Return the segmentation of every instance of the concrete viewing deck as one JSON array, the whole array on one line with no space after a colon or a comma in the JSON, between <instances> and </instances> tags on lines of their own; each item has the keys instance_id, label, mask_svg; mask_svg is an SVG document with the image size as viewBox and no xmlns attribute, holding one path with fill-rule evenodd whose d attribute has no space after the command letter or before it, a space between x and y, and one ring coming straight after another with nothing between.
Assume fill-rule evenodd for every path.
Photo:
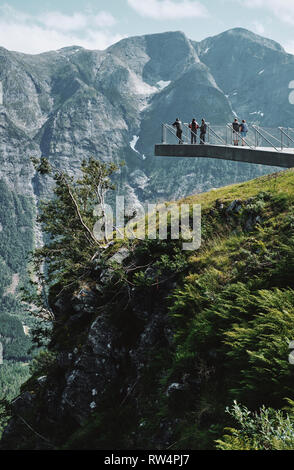
<instances>
[{"instance_id":1,"label":"concrete viewing deck","mask_svg":"<svg viewBox=\"0 0 294 470\"><path fill-rule=\"evenodd\" d=\"M294 148L287 148L279 151L279 152L269 147L259 147L255 149L244 146L227 146L204 144L206 145L194 144L193 145L187 144L180 145L178 144L157 144L155 147L155 156L164 157L176 157L181 158L186 157L191 158L195 157L202 158L208 158L219 159L271 166L290 168L294 167Z\"/></svg>"},{"instance_id":2,"label":"concrete viewing deck","mask_svg":"<svg viewBox=\"0 0 294 470\"><path fill-rule=\"evenodd\" d=\"M219 125L212 125L207 123L207 130L204 143L200 144L200 131L193 133L188 124L182 122L182 128L181 145L174 127L166 123L162 125L162 143L155 145L155 156L161 157L196 158L205 158L220 159L232 161L286 168L290 168L294 167L294 129L281 127L275 128L268 128L257 126L253 124L248 126L248 130L246 138L239 133L234 131L231 124ZM191 144L192 138L195 138L197 143ZM239 145L233 145L236 140Z\"/></svg>"}]
</instances>

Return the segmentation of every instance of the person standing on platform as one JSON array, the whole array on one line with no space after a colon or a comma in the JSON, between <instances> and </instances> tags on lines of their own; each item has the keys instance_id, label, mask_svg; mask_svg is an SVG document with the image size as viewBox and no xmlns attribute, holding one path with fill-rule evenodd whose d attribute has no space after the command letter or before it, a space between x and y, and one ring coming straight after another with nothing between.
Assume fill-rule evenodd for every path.
<instances>
[{"instance_id":1,"label":"person standing on platform","mask_svg":"<svg viewBox=\"0 0 294 470\"><path fill-rule=\"evenodd\" d=\"M172 124L174 128L175 126L177 130L176 134L179 139L179 144L183 144L182 137L182 123L178 117L175 122Z\"/></svg>"},{"instance_id":2,"label":"person standing on platform","mask_svg":"<svg viewBox=\"0 0 294 470\"><path fill-rule=\"evenodd\" d=\"M199 126L195 118L193 118L191 124L189 124L189 128L191 129L191 144L197 143L197 130L199 127Z\"/></svg>"},{"instance_id":3,"label":"person standing on platform","mask_svg":"<svg viewBox=\"0 0 294 470\"><path fill-rule=\"evenodd\" d=\"M236 117L233 123L232 122L233 133L233 137L234 145L237 146L238 146L239 139L239 135L240 125L237 118Z\"/></svg>"},{"instance_id":4,"label":"person standing on platform","mask_svg":"<svg viewBox=\"0 0 294 470\"><path fill-rule=\"evenodd\" d=\"M200 130L200 144L205 144L205 141L207 129L207 124L206 124L204 119L203 118L201 123Z\"/></svg>"},{"instance_id":5,"label":"person standing on platform","mask_svg":"<svg viewBox=\"0 0 294 470\"><path fill-rule=\"evenodd\" d=\"M240 132L242 140L242 146L245 146L246 144L244 139L246 138L248 130L248 127L245 120L242 120L242 123L240 125Z\"/></svg>"}]
</instances>

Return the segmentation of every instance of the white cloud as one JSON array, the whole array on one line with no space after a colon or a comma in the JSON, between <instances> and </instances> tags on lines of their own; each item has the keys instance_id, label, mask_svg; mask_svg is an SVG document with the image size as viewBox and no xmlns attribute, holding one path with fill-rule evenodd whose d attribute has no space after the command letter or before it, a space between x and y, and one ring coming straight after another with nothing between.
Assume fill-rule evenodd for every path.
<instances>
[{"instance_id":1,"label":"white cloud","mask_svg":"<svg viewBox=\"0 0 294 470\"><path fill-rule=\"evenodd\" d=\"M263 35L265 32L265 28L263 24L257 21L254 21L253 24L253 31L260 35Z\"/></svg>"},{"instance_id":2,"label":"white cloud","mask_svg":"<svg viewBox=\"0 0 294 470\"><path fill-rule=\"evenodd\" d=\"M29 15L10 7L6 4L0 7L0 46L4 47L11 50L34 54L51 50L55 50L67 46L78 45L90 49L104 49L121 39L121 35L112 32L110 28L116 23L116 19L109 13L104 11L94 14L77 12L70 15L66 15L56 11L46 12L41 15Z\"/></svg>"},{"instance_id":3,"label":"white cloud","mask_svg":"<svg viewBox=\"0 0 294 470\"><path fill-rule=\"evenodd\" d=\"M127 0L130 7L131 7L139 14L144 17L148 17L159 20L172 19L177 19L201 17L207 17L209 16L207 8L198 1L196 0L149 0L145 2L137 0Z\"/></svg>"},{"instance_id":4,"label":"white cloud","mask_svg":"<svg viewBox=\"0 0 294 470\"><path fill-rule=\"evenodd\" d=\"M109 13L105 11L101 11L101 12L95 15L79 13L75 13L72 15L65 15L59 12L49 12L44 15L38 17L38 21L48 27L64 31L71 31L83 29L87 27L93 28L95 27L106 28L114 26L116 23L116 19Z\"/></svg>"},{"instance_id":5,"label":"white cloud","mask_svg":"<svg viewBox=\"0 0 294 470\"><path fill-rule=\"evenodd\" d=\"M72 15L65 15L59 12L49 12L43 15L36 18L39 22L39 23L48 28L63 31L71 31L83 29L87 26L87 17L84 15L79 13L75 13Z\"/></svg>"},{"instance_id":6,"label":"white cloud","mask_svg":"<svg viewBox=\"0 0 294 470\"><path fill-rule=\"evenodd\" d=\"M103 11L96 15L95 15L93 19L96 26L103 27L110 27L115 25L117 21L116 20L110 13Z\"/></svg>"},{"instance_id":7,"label":"white cloud","mask_svg":"<svg viewBox=\"0 0 294 470\"><path fill-rule=\"evenodd\" d=\"M285 44L284 43L284 47L286 51L287 52L294 55L294 41L292 41L294 40L290 41Z\"/></svg>"},{"instance_id":8,"label":"white cloud","mask_svg":"<svg viewBox=\"0 0 294 470\"><path fill-rule=\"evenodd\" d=\"M265 12L270 12L274 14L278 18L283 21L290 24L294 24L294 0L240 0L240 2L243 6L255 9L260 8L264 9Z\"/></svg>"}]
</instances>

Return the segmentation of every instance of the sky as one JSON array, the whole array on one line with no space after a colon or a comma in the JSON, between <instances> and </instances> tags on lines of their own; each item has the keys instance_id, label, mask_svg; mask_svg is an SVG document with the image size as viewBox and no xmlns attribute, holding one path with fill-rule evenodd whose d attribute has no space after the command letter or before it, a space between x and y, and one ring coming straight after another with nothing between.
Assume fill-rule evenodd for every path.
<instances>
[{"instance_id":1,"label":"sky","mask_svg":"<svg viewBox=\"0 0 294 470\"><path fill-rule=\"evenodd\" d=\"M294 0L128 0L41 0L0 0L0 46L10 50L34 54L69 46L76 45L91 49L103 49L125 37L172 31L183 31L190 39L198 41L236 27L242 27L278 42L289 52L294 54Z\"/></svg>"}]
</instances>

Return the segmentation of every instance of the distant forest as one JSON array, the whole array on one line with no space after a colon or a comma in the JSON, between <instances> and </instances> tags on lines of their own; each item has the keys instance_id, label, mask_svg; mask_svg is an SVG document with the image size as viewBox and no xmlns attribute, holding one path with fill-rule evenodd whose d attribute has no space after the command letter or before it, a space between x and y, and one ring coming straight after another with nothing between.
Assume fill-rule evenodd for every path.
<instances>
[{"instance_id":1,"label":"distant forest","mask_svg":"<svg viewBox=\"0 0 294 470\"><path fill-rule=\"evenodd\" d=\"M34 223L34 206L31 198L11 192L4 180L0 180L0 341L3 347L4 364L0 365L0 398L12 398L18 393L21 383L27 378L28 368L23 364L30 360L31 355L29 351L31 347L30 337L25 334L23 325L30 326L31 321L27 316L26 308L21 299L20 289L28 284L27 266L29 253L33 248L34 235L33 231ZM13 277L16 273L16 281L13 285Z\"/></svg>"}]
</instances>

